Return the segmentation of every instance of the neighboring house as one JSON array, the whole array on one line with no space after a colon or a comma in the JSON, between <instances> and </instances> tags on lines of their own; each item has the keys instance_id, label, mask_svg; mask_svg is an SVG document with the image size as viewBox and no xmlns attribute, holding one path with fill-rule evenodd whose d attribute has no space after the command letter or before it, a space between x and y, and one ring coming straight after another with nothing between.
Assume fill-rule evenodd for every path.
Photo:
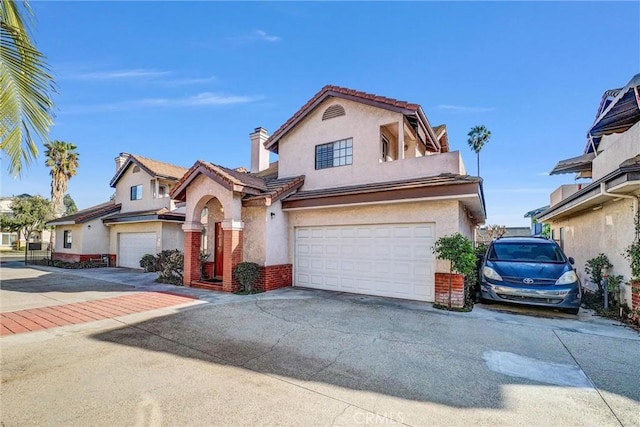
<instances>
[{"instance_id":1,"label":"neighboring house","mask_svg":"<svg viewBox=\"0 0 640 427\"><path fill-rule=\"evenodd\" d=\"M139 261L144 254L155 254L166 249L182 249L184 242L181 227L184 220L184 213L169 196L172 187L188 169L136 155L121 153L116 159L116 174L109 184L116 189L114 200L47 223L56 227L56 239L54 259L78 261L109 255L112 265L133 268L140 268Z\"/></svg>"},{"instance_id":2,"label":"neighboring house","mask_svg":"<svg viewBox=\"0 0 640 427\"><path fill-rule=\"evenodd\" d=\"M518 237L529 236L531 235L531 231L529 227L504 227L504 233L500 236L494 236L491 238L504 237ZM475 238L477 242L490 243L488 242L492 239L489 237L491 233L489 232L488 227L481 227L476 230L476 236Z\"/></svg>"},{"instance_id":3,"label":"neighboring house","mask_svg":"<svg viewBox=\"0 0 640 427\"><path fill-rule=\"evenodd\" d=\"M586 261L604 252L614 266L610 274L623 275L626 281L631 275L629 262L621 254L635 239L634 219L638 216L638 200L640 193L640 73L623 88L605 92L594 122L587 134L587 143L582 155L559 162L550 174L577 173L578 177L591 178L591 183L563 185L551 194L550 207L537 216L538 221L551 224L552 237L559 242L567 254L574 257L579 275L584 284L587 279L584 269ZM628 286L623 286L623 296L631 306L631 292Z\"/></svg>"},{"instance_id":4,"label":"neighboring house","mask_svg":"<svg viewBox=\"0 0 640 427\"><path fill-rule=\"evenodd\" d=\"M545 206L535 209L525 213L524 218L530 218L531 223L530 228L530 235L534 236L538 236L542 235L543 231L543 223L539 222L536 218L540 213L546 211L550 206L545 204Z\"/></svg>"},{"instance_id":5,"label":"neighboring house","mask_svg":"<svg viewBox=\"0 0 640 427\"><path fill-rule=\"evenodd\" d=\"M27 243L22 232L18 233L7 230L0 230L0 248L5 250L16 249L19 247L24 247ZM12 215L13 213L11 205L16 198L32 197L27 194L21 194L21 195L10 197L0 197L0 215ZM29 239L29 243L42 243L42 248L45 249L49 243L51 236L51 232L45 229L45 230L36 231L32 233Z\"/></svg>"},{"instance_id":6,"label":"neighboring house","mask_svg":"<svg viewBox=\"0 0 640 427\"><path fill-rule=\"evenodd\" d=\"M486 217L481 179L467 175L459 152L450 152L446 126L432 127L419 105L334 86L326 86L269 137L265 129L257 127L251 135L251 171L247 173L198 160L175 186L170 196L186 203L184 284L202 286L199 256L202 250L210 254L204 272L222 281L219 289L230 292L239 288L232 275L234 267L241 261L256 262L262 270L257 284L263 291L287 285L429 301L434 301L436 272L449 272L448 262L436 260L431 248L439 237L459 232L473 240L475 226L484 223ZM278 154L278 162L269 165L269 152Z\"/></svg>"}]
</instances>

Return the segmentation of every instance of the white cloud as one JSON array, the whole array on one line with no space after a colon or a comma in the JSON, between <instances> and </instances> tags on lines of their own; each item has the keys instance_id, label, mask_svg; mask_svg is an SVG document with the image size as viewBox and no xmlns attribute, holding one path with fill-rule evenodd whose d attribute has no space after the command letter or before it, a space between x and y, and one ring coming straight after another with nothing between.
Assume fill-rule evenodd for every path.
<instances>
[{"instance_id":1,"label":"white cloud","mask_svg":"<svg viewBox=\"0 0 640 427\"><path fill-rule=\"evenodd\" d=\"M442 105L437 105L436 109L453 111L457 112L476 113L490 112L497 110L493 107L479 107L461 106L457 105L441 104Z\"/></svg>"},{"instance_id":2,"label":"white cloud","mask_svg":"<svg viewBox=\"0 0 640 427\"><path fill-rule=\"evenodd\" d=\"M275 35L269 34L263 30L258 29L249 33L241 35L229 37L228 36L227 40L232 42L244 44L255 42L263 41L271 43L278 42L282 40L282 38Z\"/></svg>"},{"instance_id":3,"label":"white cloud","mask_svg":"<svg viewBox=\"0 0 640 427\"><path fill-rule=\"evenodd\" d=\"M217 80L217 77L213 76L209 76L211 77L193 78L176 79L170 80L160 81L161 84L168 86L179 86L194 85L208 83L212 82Z\"/></svg>"},{"instance_id":4,"label":"white cloud","mask_svg":"<svg viewBox=\"0 0 640 427\"><path fill-rule=\"evenodd\" d=\"M198 107L209 107L251 103L261 100L262 96L251 96L227 95L208 92L204 92L192 96L181 98L146 98L112 103L88 105L81 105L71 106L67 108L61 108L61 113L74 114L107 112L115 112L147 108L175 108Z\"/></svg>"},{"instance_id":5,"label":"white cloud","mask_svg":"<svg viewBox=\"0 0 640 427\"><path fill-rule=\"evenodd\" d=\"M80 73L70 76L71 78L79 80L103 80L126 79L133 79L154 77L163 76L171 74L169 71L165 71L142 69L132 69L128 70L122 70L104 71Z\"/></svg>"}]
</instances>

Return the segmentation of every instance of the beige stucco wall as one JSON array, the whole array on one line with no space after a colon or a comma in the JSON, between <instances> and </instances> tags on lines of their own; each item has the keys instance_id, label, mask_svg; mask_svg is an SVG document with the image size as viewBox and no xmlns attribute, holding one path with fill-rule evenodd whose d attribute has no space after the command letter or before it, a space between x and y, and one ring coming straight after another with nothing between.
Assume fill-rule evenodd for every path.
<instances>
[{"instance_id":1,"label":"beige stucco wall","mask_svg":"<svg viewBox=\"0 0 640 427\"><path fill-rule=\"evenodd\" d=\"M184 233L182 229L182 223L164 222L162 224L161 246L161 250L166 250L179 249L180 251L184 251Z\"/></svg>"},{"instance_id":2,"label":"beige stucco wall","mask_svg":"<svg viewBox=\"0 0 640 427\"><path fill-rule=\"evenodd\" d=\"M266 216L267 220L267 244L265 258L266 256L266 265L275 265L291 263L289 259L289 238L288 234L289 226L289 215L282 211L282 206L279 200L270 206L267 210ZM274 214L273 218L270 213Z\"/></svg>"},{"instance_id":3,"label":"beige stucco wall","mask_svg":"<svg viewBox=\"0 0 640 427\"><path fill-rule=\"evenodd\" d=\"M462 202L458 202L458 208L459 232L465 236L473 242L475 234L475 225L473 221L469 216L469 213L465 207Z\"/></svg>"},{"instance_id":4,"label":"beige stucco wall","mask_svg":"<svg viewBox=\"0 0 640 427\"><path fill-rule=\"evenodd\" d=\"M133 165L130 165L120 178L116 185L116 192L115 201L122 204L121 213L128 212L158 210L165 207L169 209L175 209L175 204L169 197L159 198L153 198L153 190L151 186L151 180L154 178L142 169L138 173L133 173ZM143 185L143 198L140 200L130 200L130 188L137 185Z\"/></svg>"},{"instance_id":5,"label":"beige stucco wall","mask_svg":"<svg viewBox=\"0 0 640 427\"><path fill-rule=\"evenodd\" d=\"M632 218L632 200L627 200L605 202L602 209L594 211L589 209L570 218L552 222L551 225L555 238L559 239L561 227L564 227L564 252L575 259L575 267L582 283L586 285L588 278L584 270L586 261L597 256L601 253L605 254L613 265L612 274L624 276L627 281L630 277L630 268L629 263L622 255L624 249L632 242L634 235L634 230ZM630 300L630 288L626 285L623 290L625 299Z\"/></svg>"},{"instance_id":6,"label":"beige stucco wall","mask_svg":"<svg viewBox=\"0 0 640 427\"><path fill-rule=\"evenodd\" d=\"M305 175L305 182L302 190L336 187L436 175L443 173L465 174L460 154L455 152L385 162L381 161L380 126L394 124L404 128L402 114L342 99L338 101L328 99L279 141L279 177L287 177ZM315 170L315 146L348 138L353 138L353 164L319 170ZM327 107L337 103L344 107L346 115L323 121L321 116Z\"/></svg>"},{"instance_id":7,"label":"beige stucco wall","mask_svg":"<svg viewBox=\"0 0 640 427\"><path fill-rule=\"evenodd\" d=\"M621 162L640 154L640 121L623 134L614 134L603 137L598 148L604 150L592 161L592 176L594 181L597 180L618 168ZM616 147L613 149L608 149L611 147Z\"/></svg>"},{"instance_id":8,"label":"beige stucco wall","mask_svg":"<svg viewBox=\"0 0 640 427\"><path fill-rule=\"evenodd\" d=\"M63 253L82 254L82 240L83 224L76 224L72 225L65 225L56 227L55 239L55 251L58 252ZM71 248L64 248L64 231L68 230L72 232L72 243Z\"/></svg>"},{"instance_id":9,"label":"beige stucco wall","mask_svg":"<svg viewBox=\"0 0 640 427\"><path fill-rule=\"evenodd\" d=\"M458 200L448 200L444 201L431 201L400 203L389 203L381 205L370 205L288 211L289 229L288 238L289 262L293 264L293 252L295 235L294 231L295 227L307 226L376 224L395 223L420 223L424 222L435 223L436 238L458 232L472 236L469 226L460 220L461 211ZM438 260L436 266L436 272L449 272L448 262Z\"/></svg>"},{"instance_id":10,"label":"beige stucco wall","mask_svg":"<svg viewBox=\"0 0 640 427\"><path fill-rule=\"evenodd\" d=\"M103 224L101 219L95 219L83 224L81 235L82 243L82 254L104 254L109 252L109 229Z\"/></svg>"},{"instance_id":11,"label":"beige stucco wall","mask_svg":"<svg viewBox=\"0 0 640 427\"><path fill-rule=\"evenodd\" d=\"M223 187L219 184L206 176L200 175L188 186L186 194L186 211L185 222L188 227L190 222L201 223L200 214L202 210L210 200L213 197L217 198L223 209L224 213L224 219L241 220L242 215L241 211L242 210L240 194L235 194L230 190Z\"/></svg>"},{"instance_id":12,"label":"beige stucco wall","mask_svg":"<svg viewBox=\"0 0 640 427\"><path fill-rule=\"evenodd\" d=\"M266 257L266 246L267 240L266 225L266 207L244 207L242 210L242 221L244 225L243 234L243 260L247 262L254 262L260 265L265 265Z\"/></svg>"},{"instance_id":13,"label":"beige stucco wall","mask_svg":"<svg viewBox=\"0 0 640 427\"><path fill-rule=\"evenodd\" d=\"M581 189L587 184L566 184L560 186L550 194L550 206L553 206L575 193Z\"/></svg>"}]
</instances>

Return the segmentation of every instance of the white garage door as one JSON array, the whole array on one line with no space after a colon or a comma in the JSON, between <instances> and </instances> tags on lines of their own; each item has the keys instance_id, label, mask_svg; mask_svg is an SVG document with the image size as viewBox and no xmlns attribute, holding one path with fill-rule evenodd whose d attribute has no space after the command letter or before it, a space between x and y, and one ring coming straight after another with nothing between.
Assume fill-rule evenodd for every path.
<instances>
[{"instance_id":1,"label":"white garage door","mask_svg":"<svg viewBox=\"0 0 640 427\"><path fill-rule=\"evenodd\" d=\"M119 233L119 251L117 255L117 261L119 267L140 268L139 262L143 255L148 254L156 254L156 235L155 231L150 233Z\"/></svg>"},{"instance_id":2,"label":"white garage door","mask_svg":"<svg viewBox=\"0 0 640 427\"><path fill-rule=\"evenodd\" d=\"M435 225L431 223L419 223L417 224L386 224L346 226L303 227L295 228L295 259L294 264L295 286L409 299L425 301L433 301L435 260L432 250L435 240Z\"/></svg>"}]
</instances>

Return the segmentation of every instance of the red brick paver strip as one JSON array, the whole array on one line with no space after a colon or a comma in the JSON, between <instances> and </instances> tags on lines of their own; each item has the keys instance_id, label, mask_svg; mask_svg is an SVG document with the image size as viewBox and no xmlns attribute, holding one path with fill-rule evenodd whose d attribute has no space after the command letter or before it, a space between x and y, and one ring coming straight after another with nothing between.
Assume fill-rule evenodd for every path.
<instances>
[{"instance_id":1,"label":"red brick paver strip","mask_svg":"<svg viewBox=\"0 0 640 427\"><path fill-rule=\"evenodd\" d=\"M68 304L35 308L11 312L0 313L0 336L10 335L68 325L84 323L98 320L118 317L130 314L143 312L192 302L196 298L172 293L150 292L140 292L121 296Z\"/></svg>"}]
</instances>

